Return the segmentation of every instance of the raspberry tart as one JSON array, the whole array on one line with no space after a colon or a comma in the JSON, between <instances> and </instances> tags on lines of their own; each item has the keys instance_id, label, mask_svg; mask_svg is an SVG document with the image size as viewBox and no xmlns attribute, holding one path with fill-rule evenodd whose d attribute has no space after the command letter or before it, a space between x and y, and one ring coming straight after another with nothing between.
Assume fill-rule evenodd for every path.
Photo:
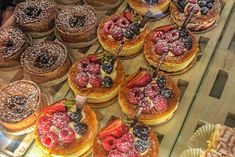
<instances>
[{"instance_id":1,"label":"raspberry tart","mask_svg":"<svg viewBox=\"0 0 235 157\"><path fill-rule=\"evenodd\" d=\"M21 54L29 45L27 41L27 39L23 32L20 29L12 27L8 27L10 28L7 28L0 30L0 68L12 67L15 66L20 65L20 56Z\"/></svg>"},{"instance_id":2,"label":"raspberry tart","mask_svg":"<svg viewBox=\"0 0 235 157\"><path fill-rule=\"evenodd\" d=\"M135 125L133 128L127 125L119 119L116 119L112 121L104 128L101 131L97 136L94 143L93 148L93 156L96 157L158 157L159 147L158 141L157 137L151 128L147 126L140 124Z\"/></svg>"},{"instance_id":3,"label":"raspberry tart","mask_svg":"<svg viewBox=\"0 0 235 157\"><path fill-rule=\"evenodd\" d=\"M139 118L140 121L148 125L158 125L164 123L173 117L173 115L176 110L178 106L179 100L179 90L176 84L163 72L159 72L157 78L153 78L147 70L142 69L135 74L130 76L122 85L120 89L118 94L119 98L119 103L121 107L123 112L130 118L134 118L134 117L139 109L142 108L142 112Z\"/></svg>"},{"instance_id":4,"label":"raspberry tart","mask_svg":"<svg viewBox=\"0 0 235 157\"><path fill-rule=\"evenodd\" d=\"M174 22L178 25L181 26L186 18L190 12L193 7L195 11L194 17L191 20L187 27L189 30L197 32L204 31L210 29L215 24L218 19L220 15L221 9L221 4L220 0L176 0L179 7L175 7L177 6L172 3L171 6L171 17Z\"/></svg>"},{"instance_id":5,"label":"raspberry tart","mask_svg":"<svg viewBox=\"0 0 235 157\"><path fill-rule=\"evenodd\" d=\"M84 105L82 109L78 108L75 101L63 99L44 109L42 114L39 118L36 124L34 133L36 138L36 141L38 145L43 151L52 156L73 156L80 157L89 152L93 144L93 142L97 133L98 126L98 122L96 118L96 115L92 109L88 105Z\"/></svg>"},{"instance_id":6,"label":"raspberry tart","mask_svg":"<svg viewBox=\"0 0 235 157\"><path fill-rule=\"evenodd\" d=\"M44 86L52 86L62 82L67 79L66 74L71 66L71 62L68 56L67 51L64 45L60 43L51 41L49 41L45 42L39 43L27 48L25 52L21 55L21 64L24 69L25 73L35 82Z\"/></svg>"},{"instance_id":7,"label":"raspberry tart","mask_svg":"<svg viewBox=\"0 0 235 157\"><path fill-rule=\"evenodd\" d=\"M156 28L146 35L144 46L144 54L147 61L151 66L156 66L158 63L163 53L168 52L160 68L164 71L171 73L173 73L183 71L189 67L193 62L196 58L198 51L198 44L196 39L192 33L186 29L180 29L182 28L175 26L177 25L165 25L167 26L163 26Z\"/></svg>"},{"instance_id":8,"label":"raspberry tart","mask_svg":"<svg viewBox=\"0 0 235 157\"><path fill-rule=\"evenodd\" d=\"M98 28L98 38L101 44L106 51L113 52L119 47L121 41L124 41L124 46L122 50L119 55L119 56L124 57L126 57L134 55L141 51L141 50L143 46L144 38L147 33L147 29L145 27L141 28L140 23L142 21L135 21L134 14L133 16L131 12L124 12L122 13L113 15L108 17L101 22Z\"/></svg>"},{"instance_id":9,"label":"raspberry tart","mask_svg":"<svg viewBox=\"0 0 235 157\"><path fill-rule=\"evenodd\" d=\"M106 102L116 97L118 92L119 88L124 80L125 75L124 74L124 68L122 64L119 60L113 60L113 55L106 53L104 54L93 54L79 60L72 65L68 74L68 82L71 88L76 95L86 96L88 102L94 104L91 106L97 108L102 107L102 103Z\"/></svg>"},{"instance_id":10,"label":"raspberry tart","mask_svg":"<svg viewBox=\"0 0 235 157\"><path fill-rule=\"evenodd\" d=\"M4 127L5 128L7 132L21 134L34 130L33 129L32 127L36 121L41 113L43 107L48 105L38 86L34 83L30 81L22 80L18 80L20 81L13 82L1 89L0 94L0 110L1 114L0 119L0 125Z\"/></svg>"},{"instance_id":11,"label":"raspberry tart","mask_svg":"<svg viewBox=\"0 0 235 157\"><path fill-rule=\"evenodd\" d=\"M57 12L55 6L48 1L46 0L28 0L19 4L18 4L14 12L15 21L17 26L19 26L19 28L25 32L29 33L31 36L36 38L41 37L48 35L53 32L53 29L55 25L55 19L57 15Z\"/></svg>"},{"instance_id":12,"label":"raspberry tart","mask_svg":"<svg viewBox=\"0 0 235 157\"><path fill-rule=\"evenodd\" d=\"M95 13L93 8L89 6L85 5L81 6L76 6L70 9L66 9L61 11L58 16L56 20L56 34L59 40L60 40L67 45L66 46L74 48L78 47L84 47L88 46L92 44L96 41L96 35L98 24L98 20Z\"/></svg>"},{"instance_id":13,"label":"raspberry tart","mask_svg":"<svg viewBox=\"0 0 235 157\"><path fill-rule=\"evenodd\" d=\"M84 0L85 3L92 6L97 10L101 10L101 11L115 8L121 4L122 0Z\"/></svg>"}]
</instances>

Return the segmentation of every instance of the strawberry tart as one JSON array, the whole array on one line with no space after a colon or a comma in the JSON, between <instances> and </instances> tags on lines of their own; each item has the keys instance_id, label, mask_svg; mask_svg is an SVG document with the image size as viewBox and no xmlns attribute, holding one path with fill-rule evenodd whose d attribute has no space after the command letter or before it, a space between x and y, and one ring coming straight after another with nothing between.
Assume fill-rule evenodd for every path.
<instances>
[{"instance_id":1,"label":"strawberry tart","mask_svg":"<svg viewBox=\"0 0 235 157\"><path fill-rule=\"evenodd\" d=\"M59 101L48 107L43 110L43 114L39 118L35 127L35 132L36 141L39 147L45 152L53 156L74 156L79 157L90 152L97 132L98 124L94 111L86 104L82 109L77 107L76 102L72 100L62 99L64 100Z\"/></svg>"},{"instance_id":2,"label":"strawberry tart","mask_svg":"<svg viewBox=\"0 0 235 157\"><path fill-rule=\"evenodd\" d=\"M123 41L125 43L123 48L119 55L120 56L124 57L134 55L138 53L142 49L145 35L147 34L147 30L143 25L141 29L141 24L140 26L141 21L136 20L132 14L131 12L124 12L122 13L113 15L108 17L101 22L98 28L98 38L101 44L104 48L107 51L111 52L115 52L118 47L120 46L120 42Z\"/></svg>"},{"instance_id":3,"label":"strawberry tart","mask_svg":"<svg viewBox=\"0 0 235 157\"><path fill-rule=\"evenodd\" d=\"M93 148L93 156L96 157L158 157L159 147L158 140L152 129L150 127L140 124L138 124L132 128L129 127L123 122L119 119L116 119L112 121L103 129L101 131L97 136L94 143Z\"/></svg>"},{"instance_id":4,"label":"strawberry tart","mask_svg":"<svg viewBox=\"0 0 235 157\"><path fill-rule=\"evenodd\" d=\"M147 61L151 66L156 66L160 60L161 56L163 53L167 53L166 57L165 57L161 66L161 70L168 72L178 72L183 70L187 68L195 59L197 55L198 49L198 44L195 37L194 36L191 32L186 29L180 29L182 28L175 26L177 25L165 25L167 26L163 26L156 28L146 35L145 39L144 48L144 54Z\"/></svg>"},{"instance_id":5,"label":"strawberry tart","mask_svg":"<svg viewBox=\"0 0 235 157\"><path fill-rule=\"evenodd\" d=\"M172 3L171 6L171 17L176 24L180 26L181 26L190 12L193 7L195 11L195 14L193 18L191 20L187 27L188 27L189 30L198 32L210 29L216 22L218 19L220 15L221 8L221 4L220 0L177 0L177 2L176 2L178 7Z\"/></svg>"},{"instance_id":6,"label":"strawberry tart","mask_svg":"<svg viewBox=\"0 0 235 157\"><path fill-rule=\"evenodd\" d=\"M159 73L157 78L152 78L149 72L145 70L141 69L140 71L133 75L129 77L121 87L119 91L119 103L124 113L130 118L134 118L134 117L139 109L142 108L142 112L139 118L140 121L148 125L158 125L164 123L173 117L173 115L176 110L178 106L179 100L179 90L177 86L167 75L162 72Z\"/></svg>"},{"instance_id":7,"label":"strawberry tart","mask_svg":"<svg viewBox=\"0 0 235 157\"><path fill-rule=\"evenodd\" d=\"M117 95L119 87L124 80L125 75L124 74L124 68L122 64L119 60L114 60L112 54L105 53L107 54L97 54L89 55L86 57L79 60L73 64L69 71L68 76L68 81L71 88L76 95L86 96L88 98L87 101L94 104L94 107L99 107L99 103L107 102L112 99Z\"/></svg>"}]
</instances>

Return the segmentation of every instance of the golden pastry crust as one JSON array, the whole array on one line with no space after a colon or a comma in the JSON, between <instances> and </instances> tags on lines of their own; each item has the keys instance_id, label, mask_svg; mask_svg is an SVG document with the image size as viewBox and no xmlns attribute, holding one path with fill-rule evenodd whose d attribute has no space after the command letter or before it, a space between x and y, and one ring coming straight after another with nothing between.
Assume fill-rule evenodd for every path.
<instances>
[{"instance_id":1,"label":"golden pastry crust","mask_svg":"<svg viewBox=\"0 0 235 157\"><path fill-rule=\"evenodd\" d=\"M147 114L143 113L141 115L139 119L141 121L146 124L150 125L154 125L163 123L170 119L173 115L173 114L176 110L178 106L180 96L180 92L178 87L177 86L165 73L161 72L159 72L159 75L162 75L166 77L167 81L166 87L168 87L173 90L173 95L168 101L169 105L166 111L162 113L152 112ZM137 71L137 73L130 76L122 85L120 89L118 94L119 98L119 103L124 113L130 118L134 118L137 112L133 106L134 105L130 103L128 99L128 95L131 89L128 88L127 85L138 73Z\"/></svg>"},{"instance_id":2,"label":"golden pastry crust","mask_svg":"<svg viewBox=\"0 0 235 157\"><path fill-rule=\"evenodd\" d=\"M76 156L81 156L87 152L88 151L89 151L93 144L93 142L96 136L98 128L98 122L96 116L96 115L92 109L87 105L85 105L83 109L86 117L84 121L88 126L88 131L77 140L74 140L74 142L68 145L58 145L50 149L45 148L40 141L40 139L38 129L36 124L35 129L35 131L34 132L36 140L37 145L44 151L48 154L52 155L53 156L65 156L69 155L74 156L72 155L76 154Z\"/></svg>"}]
</instances>

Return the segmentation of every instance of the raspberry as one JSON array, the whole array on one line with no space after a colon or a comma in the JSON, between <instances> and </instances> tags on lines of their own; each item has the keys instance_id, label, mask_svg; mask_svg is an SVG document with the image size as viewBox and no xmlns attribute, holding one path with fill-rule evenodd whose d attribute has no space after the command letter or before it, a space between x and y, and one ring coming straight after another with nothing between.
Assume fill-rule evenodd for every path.
<instances>
[{"instance_id":1,"label":"raspberry","mask_svg":"<svg viewBox=\"0 0 235 157\"><path fill-rule=\"evenodd\" d=\"M96 75L91 75L90 78L89 83L93 86L91 87L97 88L102 86L102 78L100 76Z\"/></svg>"},{"instance_id":2,"label":"raspberry","mask_svg":"<svg viewBox=\"0 0 235 157\"><path fill-rule=\"evenodd\" d=\"M59 133L59 138L61 142L66 143L72 143L74 141L75 137L75 133L73 129L69 127L68 127L61 129Z\"/></svg>"},{"instance_id":3,"label":"raspberry","mask_svg":"<svg viewBox=\"0 0 235 157\"><path fill-rule=\"evenodd\" d=\"M156 51L156 54L160 55L165 52L168 52L169 50L169 46L168 42L164 39L159 39L156 44L155 47L156 45L155 53Z\"/></svg>"},{"instance_id":4,"label":"raspberry","mask_svg":"<svg viewBox=\"0 0 235 157\"><path fill-rule=\"evenodd\" d=\"M111 20L115 23L121 18L119 15L116 15L112 16Z\"/></svg>"},{"instance_id":5,"label":"raspberry","mask_svg":"<svg viewBox=\"0 0 235 157\"><path fill-rule=\"evenodd\" d=\"M84 59L80 62L78 66L78 70L83 72L87 72L88 68L87 67L90 63L89 59L86 58Z\"/></svg>"},{"instance_id":6,"label":"raspberry","mask_svg":"<svg viewBox=\"0 0 235 157\"><path fill-rule=\"evenodd\" d=\"M114 29L115 25L113 21L107 21L104 25L104 31L107 35L111 35L112 30Z\"/></svg>"},{"instance_id":7,"label":"raspberry","mask_svg":"<svg viewBox=\"0 0 235 157\"><path fill-rule=\"evenodd\" d=\"M51 117L50 116L46 116L44 115L40 117L38 121L38 129L41 134L45 133L49 131L52 124Z\"/></svg>"},{"instance_id":8,"label":"raspberry","mask_svg":"<svg viewBox=\"0 0 235 157\"><path fill-rule=\"evenodd\" d=\"M103 141L102 143L103 147L106 151L110 151L115 149L116 147L116 138L112 136L107 136Z\"/></svg>"},{"instance_id":9,"label":"raspberry","mask_svg":"<svg viewBox=\"0 0 235 157\"><path fill-rule=\"evenodd\" d=\"M171 43L179 39L180 37L179 31L175 29L174 30L168 31L165 35L167 40Z\"/></svg>"},{"instance_id":10,"label":"raspberry","mask_svg":"<svg viewBox=\"0 0 235 157\"><path fill-rule=\"evenodd\" d=\"M136 105L140 100L144 98L144 95L142 91L140 90L142 89L137 88L133 88L130 92L128 96L128 98L129 102Z\"/></svg>"},{"instance_id":11,"label":"raspberry","mask_svg":"<svg viewBox=\"0 0 235 157\"><path fill-rule=\"evenodd\" d=\"M93 64L89 64L87 68L88 68L88 72L90 72L92 74L99 74L100 72L100 66L101 65L97 64L91 63Z\"/></svg>"},{"instance_id":12,"label":"raspberry","mask_svg":"<svg viewBox=\"0 0 235 157\"><path fill-rule=\"evenodd\" d=\"M150 98L151 99L152 99L159 94L159 90L160 90L157 84L155 83L150 83L152 84L148 84L144 89L144 92L145 96Z\"/></svg>"},{"instance_id":13,"label":"raspberry","mask_svg":"<svg viewBox=\"0 0 235 157\"><path fill-rule=\"evenodd\" d=\"M121 28L128 28L128 27L130 24L129 20L127 18L123 17L119 19L118 18L117 25Z\"/></svg>"},{"instance_id":14,"label":"raspberry","mask_svg":"<svg viewBox=\"0 0 235 157\"><path fill-rule=\"evenodd\" d=\"M53 125L59 128L62 128L68 126L69 121L70 123L70 119L69 115L66 114L68 113L62 112L56 112L58 113L54 113L52 116L52 121Z\"/></svg>"},{"instance_id":15,"label":"raspberry","mask_svg":"<svg viewBox=\"0 0 235 157\"><path fill-rule=\"evenodd\" d=\"M124 35L123 34L123 30L121 28L117 27L115 27L112 31L112 35L113 39L117 41L121 41L123 39Z\"/></svg>"},{"instance_id":16,"label":"raspberry","mask_svg":"<svg viewBox=\"0 0 235 157\"><path fill-rule=\"evenodd\" d=\"M165 38L165 35L163 31L157 31L153 33L152 36L152 41L156 43L159 39L161 39Z\"/></svg>"},{"instance_id":17,"label":"raspberry","mask_svg":"<svg viewBox=\"0 0 235 157\"><path fill-rule=\"evenodd\" d=\"M179 40L175 41L175 42L171 44L171 49L172 53L176 56L178 56L182 55L185 50L184 43L180 40Z\"/></svg>"},{"instance_id":18,"label":"raspberry","mask_svg":"<svg viewBox=\"0 0 235 157\"><path fill-rule=\"evenodd\" d=\"M117 142L116 146L119 151L123 152L127 152L131 150L133 146L134 140L133 136L131 135L133 134L127 133L125 134L121 137L121 138L117 140Z\"/></svg>"},{"instance_id":19,"label":"raspberry","mask_svg":"<svg viewBox=\"0 0 235 157\"><path fill-rule=\"evenodd\" d=\"M134 149L130 150L132 151L128 151L127 155L126 153L127 157L140 157L140 153Z\"/></svg>"},{"instance_id":20,"label":"raspberry","mask_svg":"<svg viewBox=\"0 0 235 157\"><path fill-rule=\"evenodd\" d=\"M159 95L156 97L155 98L154 103L154 107L157 111L161 113L166 111L168 107L167 98L166 100L163 96Z\"/></svg>"},{"instance_id":21,"label":"raspberry","mask_svg":"<svg viewBox=\"0 0 235 157\"><path fill-rule=\"evenodd\" d=\"M125 154L124 154L121 152L117 150L114 150L110 151L107 157L126 157Z\"/></svg>"},{"instance_id":22,"label":"raspberry","mask_svg":"<svg viewBox=\"0 0 235 157\"><path fill-rule=\"evenodd\" d=\"M41 141L44 146L48 148L51 148L57 145L58 143L58 137L55 133L51 132L46 133L44 136L41 137Z\"/></svg>"},{"instance_id":23,"label":"raspberry","mask_svg":"<svg viewBox=\"0 0 235 157\"><path fill-rule=\"evenodd\" d=\"M142 112L145 113L150 113L154 105L146 96L144 99L140 100L138 104L140 108L141 106L143 108Z\"/></svg>"},{"instance_id":24,"label":"raspberry","mask_svg":"<svg viewBox=\"0 0 235 157\"><path fill-rule=\"evenodd\" d=\"M83 88L87 86L89 79L88 75L85 73L82 72L80 73L76 76L76 82L78 86Z\"/></svg>"}]
</instances>

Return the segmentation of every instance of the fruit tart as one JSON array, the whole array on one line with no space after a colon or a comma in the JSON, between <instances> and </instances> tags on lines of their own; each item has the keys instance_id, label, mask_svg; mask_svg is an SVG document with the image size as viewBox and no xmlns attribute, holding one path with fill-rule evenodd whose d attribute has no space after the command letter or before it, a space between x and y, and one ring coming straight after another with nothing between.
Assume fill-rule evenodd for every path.
<instances>
[{"instance_id":1,"label":"fruit tart","mask_svg":"<svg viewBox=\"0 0 235 157\"><path fill-rule=\"evenodd\" d=\"M82 5L84 6L74 6L73 8L62 10L59 14L57 19L56 20L56 34L59 40L60 40L65 43L68 47L75 47L73 48L80 47L84 47L88 46L92 44L96 41L96 35L98 24L98 20L95 13L93 8L87 5Z\"/></svg>"},{"instance_id":2,"label":"fruit tart","mask_svg":"<svg viewBox=\"0 0 235 157\"><path fill-rule=\"evenodd\" d=\"M17 5L15 9L14 14L16 25L20 27L19 28L25 32L29 33L31 36L36 38L38 37L42 37L48 35L53 32L53 31L55 24L55 19L57 15L57 12L55 6L48 1L46 0L28 0L26 1L21 3Z\"/></svg>"},{"instance_id":3,"label":"fruit tart","mask_svg":"<svg viewBox=\"0 0 235 157\"><path fill-rule=\"evenodd\" d=\"M5 128L7 132L20 133L24 134L28 130L32 131L34 129L30 127L32 127L38 118L41 113L43 107L48 105L47 104L47 103L44 96L41 92L38 86L34 83L30 81L23 80L19 80L9 84L0 90L0 125L4 127Z\"/></svg>"},{"instance_id":4,"label":"fruit tart","mask_svg":"<svg viewBox=\"0 0 235 157\"><path fill-rule=\"evenodd\" d=\"M44 109L42 114L39 118L35 126L35 130L34 132L37 144L44 152L53 156L74 156L78 157L82 156L88 152L89 152L93 144L93 142L97 133L98 123L97 118L96 120L96 115L92 109L87 105L85 105L81 108L77 107L76 101L64 99Z\"/></svg>"},{"instance_id":5,"label":"fruit tart","mask_svg":"<svg viewBox=\"0 0 235 157\"><path fill-rule=\"evenodd\" d=\"M144 38L147 33L147 31L146 27L141 28L141 24L140 26L141 21L136 20L132 14L131 12L124 12L122 13L113 15L108 17L101 22L98 28L98 38L101 44L106 51L113 52L119 47L120 43L120 41L124 41L124 46L122 50L119 55L119 56L124 57L134 55L141 51L141 50L143 46Z\"/></svg>"},{"instance_id":6,"label":"fruit tart","mask_svg":"<svg viewBox=\"0 0 235 157\"><path fill-rule=\"evenodd\" d=\"M93 54L79 60L73 64L68 73L68 82L71 88L76 95L86 96L88 102L94 104L94 107L104 107L99 105L99 103L103 103L108 101L116 97L118 92L119 88L124 80L124 68L122 64L119 60L113 60L113 54L103 53L105 54Z\"/></svg>"},{"instance_id":7,"label":"fruit tart","mask_svg":"<svg viewBox=\"0 0 235 157\"><path fill-rule=\"evenodd\" d=\"M133 119L139 109L142 108L142 112L139 118L140 121L148 125L158 125L164 123L173 117L173 115L176 110L178 106L179 100L179 90L176 84L163 72L159 72L157 78L153 78L147 70L142 69L135 74L130 76L122 85L120 89L118 94L119 98L119 103L123 111L128 117Z\"/></svg>"},{"instance_id":8,"label":"fruit tart","mask_svg":"<svg viewBox=\"0 0 235 157\"><path fill-rule=\"evenodd\" d=\"M150 11L154 14L152 15L156 15L160 16L167 12L169 8L171 1L172 0L127 0L128 3L130 7L139 13L143 15L148 11Z\"/></svg>"},{"instance_id":9,"label":"fruit tart","mask_svg":"<svg viewBox=\"0 0 235 157\"><path fill-rule=\"evenodd\" d=\"M93 156L96 157L158 157L159 148L158 139L157 137L151 128L142 124L138 124L133 127L130 127L123 122L119 119L115 119L112 121L104 128L101 131L97 136L94 143L93 148Z\"/></svg>"},{"instance_id":10,"label":"fruit tart","mask_svg":"<svg viewBox=\"0 0 235 157\"><path fill-rule=\"evenodd\" d=\"M46 41L48 42L43 42L39 43L27 48L25 52L21 55L21 64L26 74L35 82L44 86L52 86L62 82L67 79L66 74L71 66L71 62L68 56L67 51L64 45L58 42L50 41Z\"/></svg>"},{"instance_id":11,"label":"fruit tart","mask_svg":"<svg viewBox=\"0 0 235 157\"><path fill-rule=\"evenodd\" d=\"M93 7L97 10L101 10L102 11L115 8L119 5L120 5L120 3L124 0L84 0L85 3L92 6Z\"/></svg>"},{"instance_id":12,"label":"fruit tart","mask_svg":"<svg viewBox=\"0 0 235 157\"><path fill-rule=\"evenodd\" d=\"M186 29L181 29L181 27L177 27L176 25L165 25L167 26L163 26L156 28L146 35L144 46L144 54L147 61L151 66L156 66L160 60L161 56L163 53L167 53L166 57L165 57L161 66L161 70L168 72L177 72L182 71L189 67L189 66L196 58L198 51L198 44L195 37L194 36L191 32Z\"/></svg>"},{"instance_id":13,"label":"fruit tart","mask_svg":"<svg viewBox=\"0 0 235 157\"><path fill-rule=\"evenodd\" d=\"M178 25L181 26L190 12L193 7L195 11L194 17L191 20L187 27L188 27L189 30L198 32L210 29L216 22L218 19L220 15L221 8L221 4L220 0L176 0L177 6L176 5L172 3L171 6L171 17L174 22Z\"/></svg>"},{"instance_id":14,"label":"fruit tart","mask_svg":"<svg viewBox=\"0 0 235 157\"><path fill-rule=\"evenodd\" d=\"M10 28L7 28L0 30L0 68L12 67L15 66L20 65L20 56L21 54L29 45L27 41L27 39L23 32L20 29L12 27L8 27Z\"/></svg>"}]
</instances>

